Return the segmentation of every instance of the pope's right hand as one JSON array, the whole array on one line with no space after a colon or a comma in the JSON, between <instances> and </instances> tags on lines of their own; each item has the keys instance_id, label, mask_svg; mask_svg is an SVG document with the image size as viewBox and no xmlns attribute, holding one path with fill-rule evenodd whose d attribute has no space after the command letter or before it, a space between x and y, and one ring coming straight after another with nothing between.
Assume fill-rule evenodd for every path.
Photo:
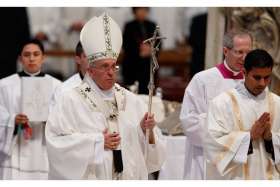
<instances>
[{"instance_id":1,"label":"pope's right hand","mask_svg":"<svg viewBox=\"0 0 280 187\"><path fill-rule=\"evenodd\" d=\"M107 149L113 150L117 148L120 143L121 139L119 133L109 133L108 129L106 129L103 131L104 139L104 148Z\"/></svg>"}]
</instances>

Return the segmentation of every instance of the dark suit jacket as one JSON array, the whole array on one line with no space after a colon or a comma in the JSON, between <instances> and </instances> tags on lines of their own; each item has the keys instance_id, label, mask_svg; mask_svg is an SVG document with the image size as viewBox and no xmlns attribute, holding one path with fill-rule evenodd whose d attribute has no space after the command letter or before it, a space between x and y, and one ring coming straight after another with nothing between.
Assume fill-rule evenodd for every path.
<instances>
[{"instance_id":1,"label":"dark suit jacket","mask_svg":"<svg viewBox=\"0 0 280 187\"><path fill-rule=\"evenodd\" d=\"M139 56L139 47L142 42L147 39L153 36L153 33L156 27L156 24L150 21L145 21L141 23L135 20L128 22L125 26L123 36L123 42L124 58L122 64L122 72L124 84L129 85L133 84L137 79L139 82L139 93L148 93L147 87L149 80L150 58L151 57L143 58Z\"/></svg>"},{"instance_id":2,"label":"dark suit jacket","mask_svg":"<svg viewBox=\"0 0 280 187\"><path fill-rule=\"evenodd\" d=\"M193 50L192 54L191 67L191 76L192 76L198 72L204 70L204 66L205 50L206 41L207 19L207 14L202 14L195 16L192 20L192 22L190 30L189 44L190 44Z\"/></svg>"}]
</instances>

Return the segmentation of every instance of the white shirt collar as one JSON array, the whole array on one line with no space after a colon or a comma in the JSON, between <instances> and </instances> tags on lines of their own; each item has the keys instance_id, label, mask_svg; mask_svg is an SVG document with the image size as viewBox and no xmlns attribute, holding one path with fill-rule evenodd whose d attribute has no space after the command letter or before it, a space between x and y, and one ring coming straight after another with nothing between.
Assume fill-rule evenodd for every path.
<instances>
[{"instance_id":1,"label":"white shirt collar","mask_svg":"<svg viewBox=\"0 0 280 187\"><path fill-rule=\"evenodd\" d=\"M265 99L267 91L268 91L268 87L266 87L263 91L263 92L256 96L250 93L246 87L245 86L245 81L243 80L241 81L237 84L235 88L236 88L237 92L238 92L243 95L249 97L247 98L251 98L255 100L261 100Z\"/></svg>"},{"instance_id":2,"label":"white shirt collar","mask_svg":"<svg viewBox=\"0 0 280 187\"><path fill-rule=\"evenodd\" d=\"M226 68L227 69L232 72L235 77L237 75L241 72L237 72L231 69L228 65L225 59L224 62L223 62Z\"/></svg>"},{"instance_id":3,"label":"white shirt collar","mask_svg":"<svg viewBox=\"0 0 280 187\"><path fill-rule=\"evenodd\" d=\"M39 75L41 73L40 69L38 72L34 73L30 73L24 70L23 70L26 74L31 76L31 77Z\"/></svg>"}]
</instances>

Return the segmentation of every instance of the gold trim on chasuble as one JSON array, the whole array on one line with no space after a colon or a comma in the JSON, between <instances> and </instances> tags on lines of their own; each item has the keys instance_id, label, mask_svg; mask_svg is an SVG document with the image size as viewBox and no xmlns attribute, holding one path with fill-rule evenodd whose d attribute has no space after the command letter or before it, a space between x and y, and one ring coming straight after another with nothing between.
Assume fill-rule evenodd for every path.
<instances>
[{"instance_id":1,"label":"gold trim on chasuble","mask_svg":"<svg viewBox=\"0 0 280 187\"><path fill-rule=\"evenodd\" d=\"M243 123L241 120L241 113L240 113L238 104L236 99L231 91L227 92L227 93L230 97L232 101L233 106L233 110L236 115L234 116L235 118L236 123L237 121L237 127L236 125L234 126L236 130L239 130L244 131L244 128ZM227 141L224 146L224 150L221 151L221 152L216 158L214 162L215 165L224 158L226 153L230 150L230 148L234 142L235 137L235 133L232 133L230 137L228 137ZM243 164L243 168L245 175L245 179L247 179L249 178L248 171L248 166L247 164Z\"/></svg>"},{"instance_id":2,"label":"gold trim on chasuble","mask_svg":"<svg viewBox=\"0 0 280 187\"><path fill-rule=\"evenodd\" d=\"M233 109L235 115L234 116L239 127L240 131L244 131L244 128L243 123L241 119L241 114L239 108L238 103L232 91L228 91L227 93L230 97L232 101ZM270 114L270 118L271 126L273 125L274 113L275 112L274 109L275 109L273 100L273 96L269 91L268 94L268 106ZM272 159L268 158L268 164L266 169L266 173L267 179L271 180L273 175L273 170L271 160ZM243 164L243 171L245 175L245 178L246 180L250 179L249 172L249 167L248 163L244 163L246 164Z\"/></svg>"},{"instance_id":3,"label":"gold trim on chasuble","mask_svg":"<svg viewBox=\"0 0 280 187\"><path fill-rule=\"evenodd\" d=\"M117 120L119 112L119 111L123 111L125 110L126 100L124 90L118 85L114 85L116 104L115 109L111 110L109 109L112 108L108 106L109 104L104 101L100 98L99 98L95 92L87 83L84 83L79 86L75 88L78 93L81 97L88 105L93 112L100 112L104 114L106 118L106 120L112 121ZM99 99L99 102L96 100Z\"/></svg>"},{"instance_id":4,"label":"gold trim on chasuble","mask_svg":"<svg viewBox=\"0 0 280 187\"><path fill-rule=\"evenodd\" d=\"M233 110L235 115L234 114L235 121L236 121L240 131L244 131L244 127L240 112L238 103L232 91L229 91L227 92L231 99L232 103ZM247 162L244 164L242 164L243 170L245 176L245 180L249 180L250 179L249 176L249 170L248 166L249 167Z\"/></svg>"}]
</instances>

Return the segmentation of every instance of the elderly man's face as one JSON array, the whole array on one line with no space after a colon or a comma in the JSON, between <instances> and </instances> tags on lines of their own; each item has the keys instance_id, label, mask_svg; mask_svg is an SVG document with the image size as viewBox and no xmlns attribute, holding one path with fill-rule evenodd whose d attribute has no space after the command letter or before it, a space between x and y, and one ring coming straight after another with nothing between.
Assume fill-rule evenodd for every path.
<instances>
[{"instance_id":1,"label":"elderly man's face","mask_svg":"<svg viewBox=\"0 0 280 187\"><path fill-rule=\"evenodd\" d=\"M116 60L110 59L106 59L102 60L96 61L91 65L89 67L89 71L88 69L89 74L91 77L99 87L100 89L104 90L108 90L112 88L116 81L116 72L119 70L117 65L116 64Z\"/></svg>"},{"instance_id":2,"label":"elderly man's face","mask_svg":"<svg viewBox=\"0 0 280 187\"><path fill-rule=\"evenodd\" d=\"M21 53L20 58L20 62L22 63L23 67L23 69L29 73L35 73L41 70L41 67L43 63L44 59L44 55L42 51L40 49L38 45L30 43L32 44L29 44L25 45Z\"/></svg>"},{"instance_id":3,"label":"elderly man's face","mask_svg":"<svg viewBox=\"0 0 280 187\"><path fill-rule=\"evenodd\" d=\"M235 36L233 40L233 48L231 49L224 47L224 53L227 63L232 70L237 71L237 72L242 70L243 68L245 58L248 52L250 52L250 51L252 47L252 42L250 37L248 36Z\"/></svg>"}]
</instances>

